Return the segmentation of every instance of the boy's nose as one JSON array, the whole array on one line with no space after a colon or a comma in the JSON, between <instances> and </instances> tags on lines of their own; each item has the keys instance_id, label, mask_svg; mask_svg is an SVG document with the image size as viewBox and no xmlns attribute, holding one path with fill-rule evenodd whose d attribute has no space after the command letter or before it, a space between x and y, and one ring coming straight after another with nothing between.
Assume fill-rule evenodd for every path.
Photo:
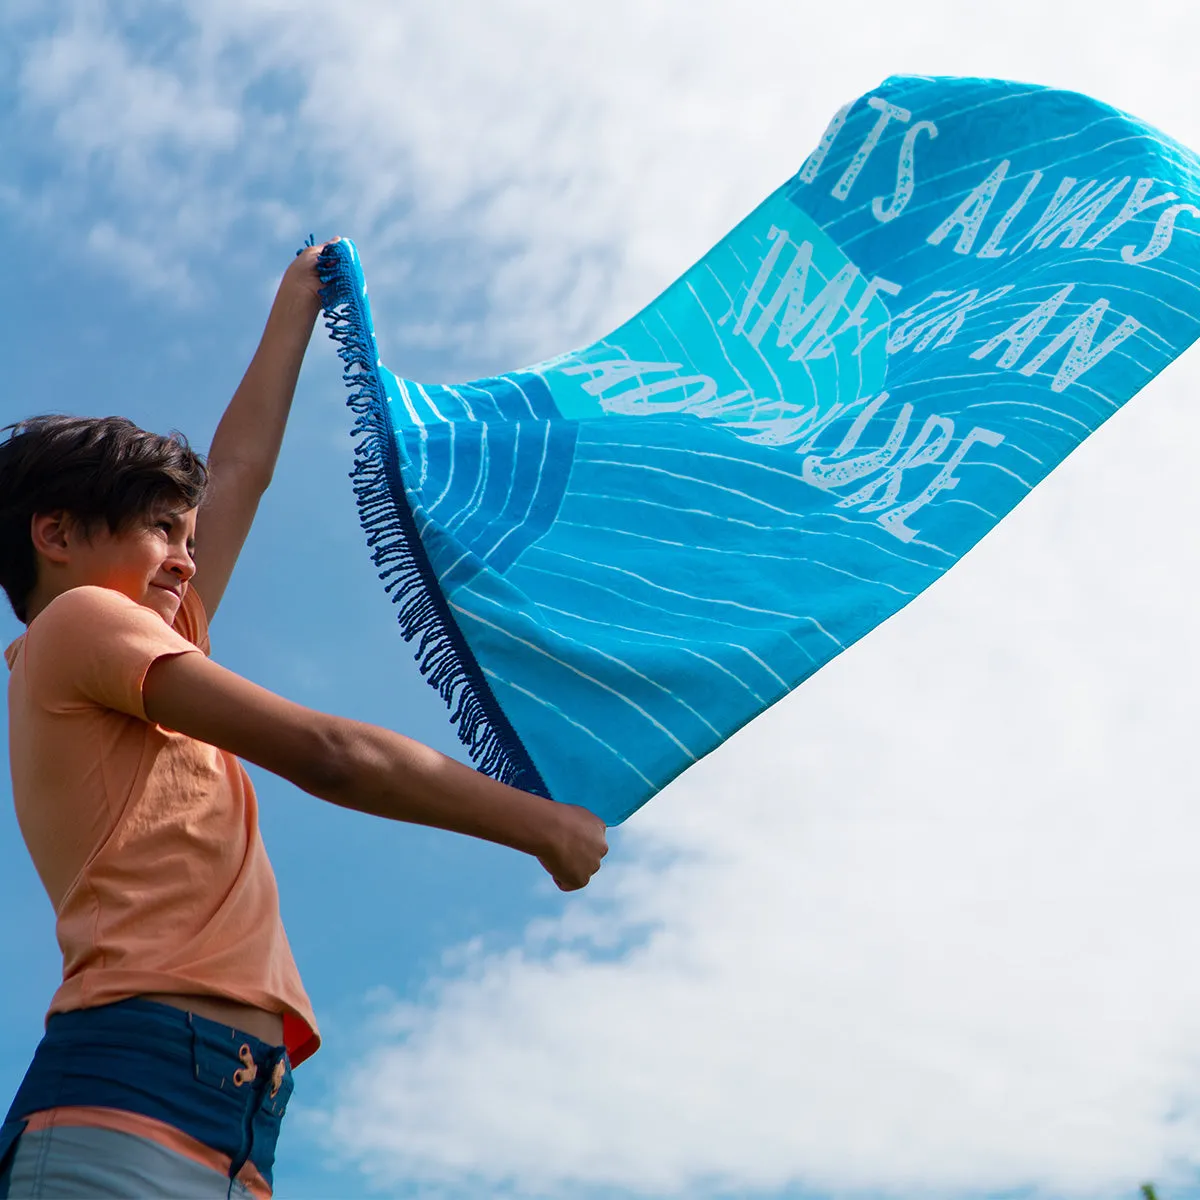
<instances>
[{"instance_id":1,"label":"boy's nose","mask_svg":"<svg viewBox=\"0 0 1200 1200\"><path fill-rule=\"evenodd\" d=\"M184 582L188 582L195 572L195 564L190 556L181 556L173 559L167 566L169 572Z\"/></svg>"}]
</instances>

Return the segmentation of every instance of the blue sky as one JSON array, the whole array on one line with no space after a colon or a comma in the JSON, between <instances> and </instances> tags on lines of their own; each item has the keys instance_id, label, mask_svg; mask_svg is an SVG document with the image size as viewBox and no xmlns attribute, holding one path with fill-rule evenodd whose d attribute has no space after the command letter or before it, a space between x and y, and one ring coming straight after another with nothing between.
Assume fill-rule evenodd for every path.
<instances>
[{"instance_id":1,"label":"blue sky","mask_svg":"<svg viewBox=\"0 0 1200 1200\"><path fill-rule=\"evenodd\" d=\"M1200 1195L1200 967L1196 966L1195 682L1197 363L1189 353L1095 437L939 585L680 780L615 835L607 866L585 895L561 897L532 862L486 845L338 811L254 771L290 938L326 1035L323 1051L302 1069L276 1176L279 1196L599 1197L1121 1197L1155 1177L1164 1200ZM385 362L415 379L454 380L539 359L601 335L678 274L800 163L834 109L893 71L1007 76L1074 87L1130 110L1200 147L1188 47L1200 29L1191 7L1155 0L1117 16L1082 4L1015 3L987 16L928 0L900 9L870 0L836 21L772 0L556 6L534 0L413 6L224 0L38 5L13 1L0 12L0 207L8 232L0 421L48 410L117 413L206 442L254 347L277 278L306 234L353 236L367 269ZM363 545L347 477L353 452L334 347L315 335L279 470L213 631L218 660L295 701L390 726L457 754L441 703L417 675ZM49 910L7 804L0 804L0 901L6 909L0 994L0 1093L11 1093L26 1065L60 971ZM5 612L0 639L20 631Z\"/></svg>"}]
</instances>

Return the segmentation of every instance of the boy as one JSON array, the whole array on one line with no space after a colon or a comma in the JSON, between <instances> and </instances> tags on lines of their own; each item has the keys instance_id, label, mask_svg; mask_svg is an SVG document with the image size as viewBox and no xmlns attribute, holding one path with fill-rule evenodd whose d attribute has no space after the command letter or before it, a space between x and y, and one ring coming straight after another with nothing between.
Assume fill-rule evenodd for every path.
<instances>
[{"instance_id":1,"label":"boy","mask_svg":"<svg viewBox=\"0 0 1200 1200\"><path fill-rule=\"evenodd\" d=\"M7 649L13 794L23 836L55 909L65 977L49 1008L46 1032L0 1132L0 1196L269 1196L275 1140L291 1088L291 1067L316 1051L320 1036L281 925L275 881L260 838L253 789L237 758L246 758L327 801L389 818L433 825L501 843L534 855L564 891L585 886L606 852L604 825L590 813L514 790L398 734L301 708L225 670L208 659L207 621L217 609L275 464L301 363L318 311L317 246L303 252L284 275L258 350L216 431L206 466L181 438L152 435L121 419L38 418L19 424L0 450L0 582L28 631Z\"/></svg>"}]
</instances>

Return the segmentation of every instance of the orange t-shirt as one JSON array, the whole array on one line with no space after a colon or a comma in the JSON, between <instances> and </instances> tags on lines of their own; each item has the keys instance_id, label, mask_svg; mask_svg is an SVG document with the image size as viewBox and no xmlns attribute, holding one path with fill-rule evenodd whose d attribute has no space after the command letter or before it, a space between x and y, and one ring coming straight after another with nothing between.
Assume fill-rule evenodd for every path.
<instances>
[{"instance_id":1,"label":"orange t-shirt","mask_svg":"<svg viewBox=\"0 0 1200 1200\"><path fill-rule=\"evenodd\" d=\"M225 998L283 1015L285 1044L294 1065L309 1057L319 1046L319 1033L281 922L276 882L260 835L256 799L250 780L235 755L161 727L146 717L141 688L150 666L162 656L208 652L207 618L197 594L189 587L173 628L151 610L110 589L86 585L57 596L4 653L9 667L10 760L17 817L30 854L57 914L57 936L63 956L63 979L47 1014L93 1007L147 993L199 994Z\"/></svg>"}]
</instances>

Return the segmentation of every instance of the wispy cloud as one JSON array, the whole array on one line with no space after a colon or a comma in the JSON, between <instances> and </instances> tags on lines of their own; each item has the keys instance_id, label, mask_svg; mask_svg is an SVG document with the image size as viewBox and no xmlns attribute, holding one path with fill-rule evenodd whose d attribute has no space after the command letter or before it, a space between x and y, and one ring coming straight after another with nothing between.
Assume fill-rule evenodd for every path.
<instances>
[{"instance_id":1,"label":"wispy cloud","mask_svg":"<svg viewBox=\"0 0 1200 1200\"><path fill-rule=\"evenodd\" d=\"M197 251L212 239L226 238L245 203L228 180L220 180L214 166L237 148L244 134L237 95L218 97L215 81L186 45L162 62L153 62L155 47L138 44L98 6L78 6L59 25L32 27L16 80L19 126L27 135L15 151L26 161L25 179L36 182L28 189L22 215L44 227L57 227L65 250L89 252L127 286L189 302L195 292Z\"/></svg>"},{"instance_id":2,"label":"wispy cloud","mask_svg":"<svg viewBox=\"0 0 1200 1200\"><path fill-rule=\"evenodd\" d=\"M141 46L101 20L95 9L77 9L74 18L34 43L23 60L19 83L24 100L34 110L50 115L55 139L86 162L95 156L109 159L112 177L134 185L150 185L149 161L156 153L186 151L204 155L229 149L239 141L242 123L236 96L224 100L216 95L211 76L196 64L185 76L179 69L190 55L173 55L168 67L139 60L139 54L151 58L155 48Z\"/></svg>"}]
</instances>

